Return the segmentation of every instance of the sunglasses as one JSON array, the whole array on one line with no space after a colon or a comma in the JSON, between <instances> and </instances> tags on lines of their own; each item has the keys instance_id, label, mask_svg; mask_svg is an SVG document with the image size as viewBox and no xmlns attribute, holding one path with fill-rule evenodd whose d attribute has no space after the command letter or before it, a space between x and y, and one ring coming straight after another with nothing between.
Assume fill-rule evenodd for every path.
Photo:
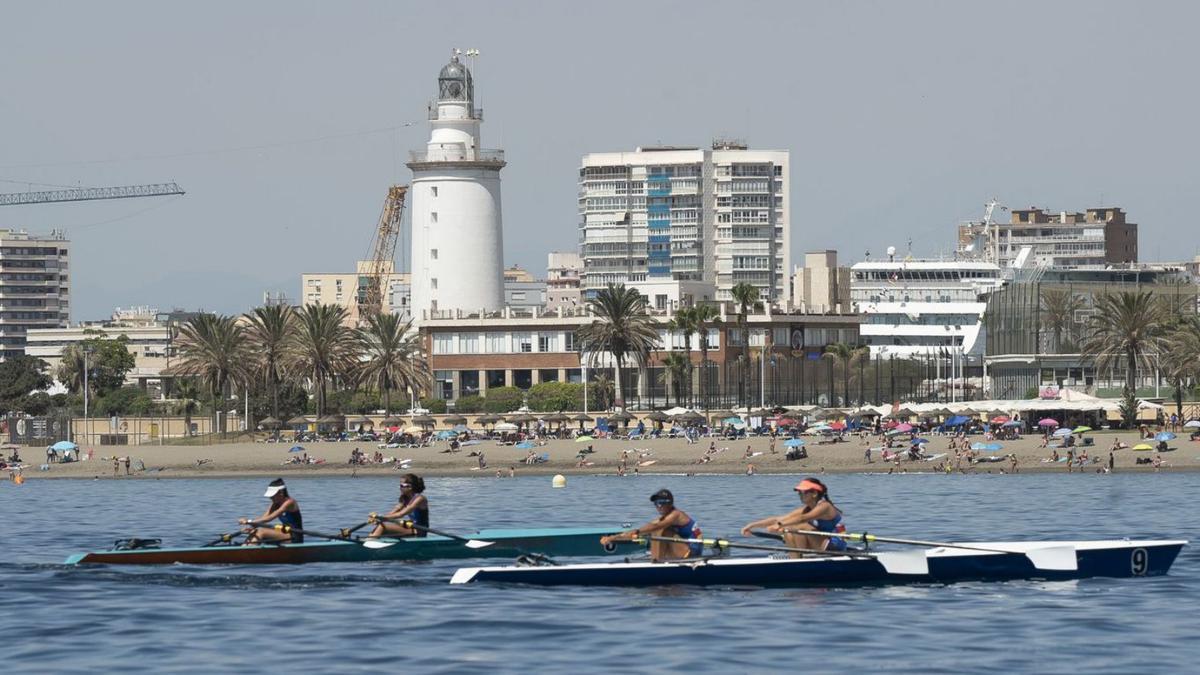
<instances>
[{"instance_id":1,"label":"sunglasses","mask_svg":"<svg viewBox=\"0 0 1200 675\"><path fill-rule=\"evenodd\" d=\"M657 506L672 505L673 503L672 501L668 500L655 500L653 503Z\"/></svg>"},{"instance_id":2,"label":"sunglasses","mask_svg":"<svg viewBox=\"0 0 1200 675\"><path fill-rule=\"evenodd\" d=\"M400 486L402 488L411 488L412 486L411 484L407 483L401 483Z\"/></svg>"}]
</instances>

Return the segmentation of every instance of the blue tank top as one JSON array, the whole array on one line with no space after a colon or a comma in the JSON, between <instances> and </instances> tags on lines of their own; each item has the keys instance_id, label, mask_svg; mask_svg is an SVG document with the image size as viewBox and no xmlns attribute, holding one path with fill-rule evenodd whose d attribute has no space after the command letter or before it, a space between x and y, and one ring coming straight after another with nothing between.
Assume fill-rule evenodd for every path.
<instances>
[{"instance_id":1,"label":"blue tank top","mask_svg":"<svg viewBox=\"0 0 1200 675\"><path fill-rule=\"evenodd\" d=\"M284 511L278 518L280 523L296 530L303 530L303 522L300 510L298 508L294 511ZM303 543L304 539L302 532L291 531L291 543Z\"/></svg>"},{"instance_id":2,"label":"blue tank top","mask_svg":"<svg viewBox=\"0 0 1200 675\"><path fill-rule=\"evenodd\" d=\"M834 518L828 519L814 519L809 522L817 531L831 533L836 533L845 532L845 528L842 524L843 517L839 509ZM827 550L845 550L847 547L846 541L839 537L830 537L828 540Z\"/></svg>"},{"instance_id":3,"label":"blue tank top","mask_svg":"<svg viewBox=\"0 0 1200 675\"><path fill-rule=\"evenodd\" d=\"M415 509L405 516L412 520L414 524L424 528L429 528L429 511L426 500L425 506ZM401 507L407 506L409 502L417 498L415 494L411 499L405 500L401 495L400 502ZM424 536L428 533L424 530L417 530L417 536Z\"/></svg>"},{"instance_id":4,"label":"blue tank top","mask_svg":"<svg viewBox=\"0 0 1200 675\"><path fill-rule=\"evenodd\" d=\"M685 539L697 539L703 536L699 527L698 527L694 518L690 518L686 525L675 527L675 536ZM703 544L697 543L690 543L689 546L690 557L694 557L702 555L703 551Z\"/></svg>"}]
</instances>

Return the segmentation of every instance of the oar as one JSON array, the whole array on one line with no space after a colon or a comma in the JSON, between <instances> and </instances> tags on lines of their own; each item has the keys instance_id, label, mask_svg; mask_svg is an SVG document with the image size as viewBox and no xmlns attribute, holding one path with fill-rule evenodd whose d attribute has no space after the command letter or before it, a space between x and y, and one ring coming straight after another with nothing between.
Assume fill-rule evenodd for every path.
<instances>
[{"instance_id":1,"label":"oar","mask_svg":"<svg viewBox=\"0 0 1200 675\"><path fill-rule=\"evenodd\" d=\"M647 539L677 543L697 543L719 549L732 547L775 552L798 553L822 557L846 557L862 559L873 559L879 562L888 573L902 575L929 575L929 570L925 553L890 552L870 553L855 551L835 551L790 547L767 546L752 544L744 544L721 539L688 539L651 536Z\"/></svg>"},{"instance_id":2,"label":"oar","mask_svg":"<svg viewBox=\"0 0 1200 675\"><path fill-rule=\"evenodd\" d=\"M441 536L464 543L466 547L473 549L480 549L493 546L495 542L467 538L443 531L422 526L403 518L388 518L377 516L376 521L401 522L405 527ZM389 547L400 543L400 539L388 539L368 538L363 541L363 545L368 548L377 549Z\"/></svg>"},{"instance_id":3,"label":"oar","mask_svg":"<svg viewBox=\"0 0 1200 675\"><path fill-rule=\"evenodd\" d=\"M352 543L361 543L357 540L352 538L347 534L347 530L343 530L338 534L325 533L308 529L303 529L281 524L277 524L270 528L288 534L295 533L324 539L340 541L346 541ZM257 527L265 527L262 524Z\"/></svg>"},{"instance_id":4,"label":"oar","mask_svg":"<svg viewBox=\"0 0 1200 675\"><path fill-rule=\"evenodd\" d=\"M957 549L1025 556L1038 570L1073 571L1079 570L1075 547L1059 545L1044 546L1022 550L1010 550L963 544L883 537L864 533L831 533L805 530L797 531L784 530L797 534L830 537L839 537L844 539L865 542L877 542L937 548Z\"/></svg>"},{"instance_id":5,"label":"oar","mask_svg":"<svg viewBox=\"0 0 1200 675\"><path fill-rule=\"evenodd\" d=\"M235 532L218 535L218 538L208 543L204 544L204 547L211 547L216 546L219 544L229 544L233 543L233 539L242 533L241 529Z\"/></svg>"}]
</instances>

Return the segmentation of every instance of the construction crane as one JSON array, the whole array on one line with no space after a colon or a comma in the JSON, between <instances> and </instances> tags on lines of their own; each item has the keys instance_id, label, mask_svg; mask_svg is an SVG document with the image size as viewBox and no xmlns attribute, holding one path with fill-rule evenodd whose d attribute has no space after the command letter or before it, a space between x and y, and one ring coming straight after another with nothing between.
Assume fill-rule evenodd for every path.
<instances>
[{"instance_id":1,"label":"construction crane","mask_svg":"<svg viewBox=\"0 0 1200 675\"><path fill-rule=\"evenodd\" d=\"M359 270L358 313L359 323L365 323L371 315L378 314L384 311L383 298L386 292L387 279L394 271L394 257L398 236L401 230L402 217L408 185L395 185L390 187L377 226L365 267Z\"/></svg>"},{"instance_id":2,"label":"construction crane","mask_svg":"<svg viewBox=\"0 0 1200 675\"><path fill-rule=\"evenodd\" d=\"M67 202L181 195L186 194L175 182L170 183L96 188L76 188L46 191L0 194L0 206L5 206Z\"/></svg>"}]
</instances>

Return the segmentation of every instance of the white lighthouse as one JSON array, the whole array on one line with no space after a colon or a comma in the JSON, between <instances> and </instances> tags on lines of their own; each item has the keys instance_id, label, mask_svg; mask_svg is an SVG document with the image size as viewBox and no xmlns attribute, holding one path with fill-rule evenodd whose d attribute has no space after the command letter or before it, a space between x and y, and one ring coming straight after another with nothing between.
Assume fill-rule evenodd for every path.
<instances>
[{"instance_id":1,"label":"white lighthouse","mask_svg":"<svg viewBox=\"0 0 1200 675\"><path fill-rule=\"evenodd\" d=\"M419 324L423 318L501 309L504 303L500 172L505 163L502 150L482 150L480 142L481 109L475 107L473 81L469 69L459 61L457 52L439 74L437 101L428 105L431 134L425 151L411 151L408 166L413 172L411 211L412 235L412 315Z\"/></svg>"}]
</instances>

